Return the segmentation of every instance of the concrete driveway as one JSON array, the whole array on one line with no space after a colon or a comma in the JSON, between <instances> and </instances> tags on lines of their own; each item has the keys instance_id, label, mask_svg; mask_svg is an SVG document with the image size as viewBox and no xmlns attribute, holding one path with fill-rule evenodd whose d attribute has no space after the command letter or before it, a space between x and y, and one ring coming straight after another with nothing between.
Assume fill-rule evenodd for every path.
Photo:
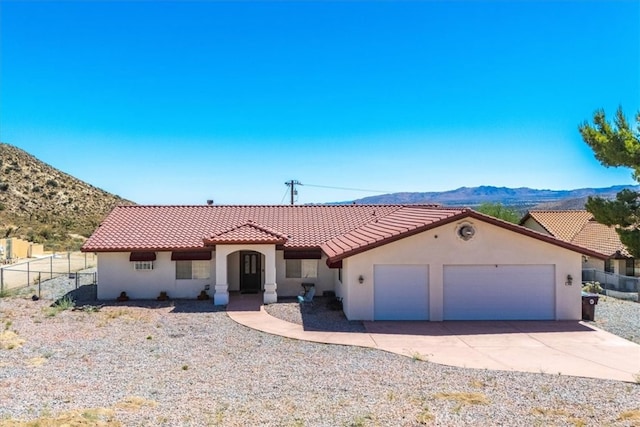
<instances>
[{"instance_id":1,"label":"concrete driveway","mask_svg":"<svg viewBox=\"0 0 640 427\"><path fill-rule=\"evenodd\" d=\"M640 346L610 333L596 328L584 322L572 321L466 321L424 322L388 321L364 322L367 333L311 331L305 331L302 326L281 320L269 315L255 299L232 297L226 311L231 319L253 329L294 339L330 344L349 345L374 348L445 365L478 369L489 369L566 375L633 382L640 381Z\"/></svg>"}]
</instances>

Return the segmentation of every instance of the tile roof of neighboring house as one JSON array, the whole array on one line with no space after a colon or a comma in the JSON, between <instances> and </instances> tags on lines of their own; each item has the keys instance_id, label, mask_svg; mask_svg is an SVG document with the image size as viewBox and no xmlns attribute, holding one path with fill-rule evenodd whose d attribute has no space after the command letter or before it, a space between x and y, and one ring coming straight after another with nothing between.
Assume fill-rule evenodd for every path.
<instances>
[{"instance_id":1,"label":"tile roof of neighboring house","mask_svg":"<svg viewBox=\"0 0 640 427\"><path fill-rule=\"evenodd\" d=\"M618 253L626 257L630 256L626 248L622 243L614 227L610 227L595 221L592 214L585 210L567 210L563 211L531 211L519 222L522 224L529 218L533 219L552 235L567 242L586 248L610 258Z\"/></svg>"},{"instance_id":2,"label":"tile roof of neighboring house","mask_svg":"<svg viewBox=\"0 0 640 427\"><path fill-rule=\"evenodd\" d=\"M138 250L157 251L200 249L208 245L223 244L277 244L289 249L323 249L331 263L352 255L425 230L468 217L472 217L541 240L579 252L598 257L597 253L529 229L493 218L468 209L435 207L431 205L346 205L334 206L322 205L300 206L279 205L275 206L240 206L202 205L198 206L118 206L113 210L85 243L82 250L88 252L126 252Z\"/></svg>"}]
</instances>

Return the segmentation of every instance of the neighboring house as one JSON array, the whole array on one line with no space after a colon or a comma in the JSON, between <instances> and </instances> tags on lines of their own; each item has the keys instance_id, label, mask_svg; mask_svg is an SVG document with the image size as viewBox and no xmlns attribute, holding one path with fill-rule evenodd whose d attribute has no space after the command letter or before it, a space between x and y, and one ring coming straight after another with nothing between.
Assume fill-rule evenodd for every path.
<instances>
[{"instance_id":1,"label":"neighboring house","mask_svg":"<svg viewBox=\"0 0 640 427\"><path fill-rule=\"evenodd\" d=\"M601 255L601 258L583 257L583 268L600 270L625 276L637 276L640 271L640 264L629 253L621 241L614 227L610 227L597 222L591 213L585 210L569 210L557 211L535 210L527 213L520 222L521 225L562 240L588 249Z\"/></svg>"},{"instance_id":2,"label":"neighboring house","mask_svg":"<svg viewBox=\"0 0 640 427\"><path fill-rule=\"evenodd\" d=\"M276 302L278 297L299 295L302 283L315 283L317 296L331 290L342 298L344 313L349 320L386 320L541 319L581 319L580 280L582 257L601 258L600 253L471 210L415 205L271 206L202 206L121 206L114 209L84 245L82 251L98 253L98 299L116 299L123 290L133 299L156 298L162 290L173 298L194 298L204 289L213 295L215 304L224 305L238 292L262 292L265 304Z\"/></svg>"}]
</instances>

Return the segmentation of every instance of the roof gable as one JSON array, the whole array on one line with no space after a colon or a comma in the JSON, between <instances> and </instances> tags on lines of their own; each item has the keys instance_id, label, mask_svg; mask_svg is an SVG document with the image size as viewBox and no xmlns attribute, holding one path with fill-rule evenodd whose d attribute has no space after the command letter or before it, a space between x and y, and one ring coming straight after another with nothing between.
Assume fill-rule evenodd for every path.
<instances>
[{"instance_id":1,"label":"roof gable","mask_svg":"<svg viewBox=\"0 0 640 427\"><path fill-rule=\"evenodd\" d=\"M607 257L610 257L618 253L624 256L630 256L626 248L622 243L614 227L608 226L597 222L591 213L585 210L565 210L563 211L531 211L522 219L521 224L524 224L529 217L534 220L550 233L553 236L564 241L589 249Z\"/></svg>"},{"instance_id":2,"label":"roof gable","mask_svg":"<svg viewBox=\"0 0 640 427\"><path fill-rule=\"evenodd\" d=\"M444 220L454 217L466 211L465 209L453 209L413 206L403 206L402 208L386 216L378 218L347 233L334 237L323 244L321 248L333 262L355 253L370 249L382 243L387 243L427 229L429 225L437 223L442 224Z\"/></svg>"},{"instance_id":3,"label":"roof gable","mask_svg":"<svg viewBox=\"0 0 640 427\"><path fill-rule=\"evenodd\" d=\"M264 226L257 224L252 221L249 221L244 224L232 228L215 234L203 240L205 244L230 244L247 243L270 244L283 244L288 240L287 236Z\"/></svg>"},{"instance_id":4,"label":"roof gable","mask_svg":"<svg viewBox=\"0 0 640 427\"><path fill-rule=\"evenodd\" d=\"M453 209L435 208L422 211L410 210L400 210L381 220L381 224L372 231L372 224L367 224L362 227L344 235L338 236L322 245L322 249L328 256L327 264L335 263L345 258L406 237L453 222L468 218L474 218L517 233L580 253L598 258L605 258L602 254L594 251L518 225L468 209ZM405 218L403 231L400 226L394 230L388 226L390 222L394 222L399 218ZM386 230L386 234L381 235L382 230ZM410 205L404 209L410 209Z\"/></svg>"},{"instance_id":5,"label":"roof gable","mask_svg":"<svg viewBox=\"0 0 640 427\"><path fill-rule=\"evenodd\" d=\"M522 225L527 218L531 218L537 222L553 236L565 241L571 242L584 226L593 218L592 214L585 210L568 210L564 211L530 211L521 222Z\"/></svg>"}]
</instances>

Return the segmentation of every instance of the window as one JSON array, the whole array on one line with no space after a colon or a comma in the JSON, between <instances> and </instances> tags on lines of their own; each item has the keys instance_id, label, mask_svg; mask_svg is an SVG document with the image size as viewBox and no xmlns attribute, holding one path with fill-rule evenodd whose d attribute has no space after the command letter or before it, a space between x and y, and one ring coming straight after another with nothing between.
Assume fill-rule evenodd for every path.
<instances>
[{"instance_id":1,"label":"window","mask_svg":"<svg viewBox=\"0 0 640 427\"><path fill-rule=\"evenodd\" d=\"M613 273L614 271L613 264L613 260L611 259L606 259L604 264L604 268L605 272L608 272Z\"/></svg>"},{"instance_id":2,"label":"window","mask_svg":"<svg viewBox=\"0 0 640 427\"><path fill-rule=\"evenodd\" d=\"M176 279L208 279L210 276L210 261L182 260L180 261L176 261Z\"/></svg>"},{"instance_id":3,"label":"window","mask_svg":"<svg viewBox=\"0 0 640 427\"><path fill-rule=\"evenodd\" d=\"M626 268L625 275L628 276L634 276L635 274L635 260L632 258L628 258L626 261Z\"/></svg>"},{"instance_id":4,"label":"window","mask_svg":"<svg viewBox=\"0 0 640 427\"><path fill-rule=\"evenodd\" d=\"M286 259L286 278L317 278L318 261L314 259L313 260L303 259L305 260L295 259Z\"/></svg>"},{"instance_id":5,"label":"window","mask_svg":"<svg viewBox=\"0 0 640 427\"><path fill-rule=\"evenodd\" d=\"M134 263L134 269L137 271L146 271L153 270L153 261L137 261L135 262Z\"/></svg>"}]
</instances>

